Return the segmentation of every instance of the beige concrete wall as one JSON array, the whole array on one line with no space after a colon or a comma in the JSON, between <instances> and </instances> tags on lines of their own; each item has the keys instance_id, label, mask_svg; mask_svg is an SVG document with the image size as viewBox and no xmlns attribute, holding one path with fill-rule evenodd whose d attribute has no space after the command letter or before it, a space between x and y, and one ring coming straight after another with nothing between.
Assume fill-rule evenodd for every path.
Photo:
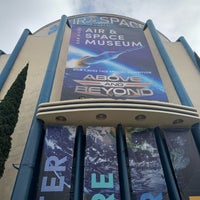
<instances>
[{"instance_id":1,"label":"beige concrete wall","mask_svg":"<svg viewBox=\"0 0 200 200\"><path fill-rule=\"evenodd\" d=\"M8 54L2 54L4 55L0 55L0 73L1 73L10 55Z\"/></svg>"},{"instance_id":2,"label":"beige concrete wall","mask_svg":"<svg viewBox=\"0 0 200 200\"><path fill-rule=\"evenodd\" d=\"M180 42L168 43L165 42L164 44L167 51L169 55L184 86L194 106L194 108L195 106L200 114L200 97L199 93L200 77L200 73L197 68L193 63L186 51Z\"/></svg>"},{"instance_id":3,"label":"beige concrete wall","mask_svg":"<svg viewBox=\"0 0 200 200\"><path fill-rule=\"evenodd\" d=\"M63 39L63 41L60 53L58 64L56 70L56 72L53 85L52 91L50 99L50 101L60 101L62 89L63 84L64 76L66 65L66 59L69 45L69 41L71 32L71 29L67 26L66 25L65 33Z\"/></svg>"},{"instance_id":4,"label":"beige concrete wall","mask_svg":"<svg viewBox=\"0 0 200 200\"><path fill-rule=\"evenodd\" d=\"M157 68L158 70L163 83L168 97L169 102L171 103L180 104L180 101L178 97L175 89L172 83L166 68L164 63L157 48L149 30L148 27L145 30L145 35L148 42L150 48L152 52L153 57L157 66ZM169 43L171 42L166 42Z\"/></svg>"},{"instance_id":5,"label":"beige concrete wall","mask_svg":"<svg viewBox=\"0 0 200 200\"><path fill-rule=\"evenodd\" d=\"M28 61L29 63L28 73L27 75L26 86L20 108L18 122L15 128L15 130L12 136L12 148L7 161L6 162L6 168L3 176L0 180L0 198L6 200L10 198L17 173L17 170L13 168L12 164L20 164L21 159L24 149L29 131L35 109L38 98L48 63L55 37L55 33L50 36L40 37L36 37L33 35L28 36L28 37L11 71L7 80L4 85L0 94L0 99L4 96L19 73Z\"/></svg>"}]
</instances>

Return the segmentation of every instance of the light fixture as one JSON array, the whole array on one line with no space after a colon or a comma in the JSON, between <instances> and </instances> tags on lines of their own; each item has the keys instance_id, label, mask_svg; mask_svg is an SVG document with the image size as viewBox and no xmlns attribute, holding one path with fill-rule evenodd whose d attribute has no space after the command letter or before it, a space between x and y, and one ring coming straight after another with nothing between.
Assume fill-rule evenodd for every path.
<instances>
[{"instance_id":1,"label":"light fixture","mask_svg":"<svg viewBox=\"0 0 200 200\"><path fill-rule=\"evenodd\" d=\"M177 119L173 121L173 124L180 124L184 122L184 120L182 119Z\"/></svg>"},{"instance_id":2,"label":"light fixture","mask_svg":"<svg viewBox=\"0 0 200 200\"><path fill-rule=\"evenodd\" d=\"M58 121L66 121L67 120L66 117L62 116L57 116L55 119Z\"/></svg>"},{"instance_id":3,"label":"light fixture","mask_svg":"<svg viewBox=\"0 0 200 200\"><path fill-rule=\"evenodd\" d=\"M102 113L97 115L96 114L96 119L99 120L105 120L107 117L107 115Z\"/></svg>"},{"instance_id":4,"label":"light fixture","mask_svg":"<svg viewBox=\"0 0 200 200\"><path fill-rule=\"evenodd\" d=\"M146 116L141 114L139 116L138 114L135 118L135 120L139 121L147 119L146 118Z\"/></svg>"}]
</instances>

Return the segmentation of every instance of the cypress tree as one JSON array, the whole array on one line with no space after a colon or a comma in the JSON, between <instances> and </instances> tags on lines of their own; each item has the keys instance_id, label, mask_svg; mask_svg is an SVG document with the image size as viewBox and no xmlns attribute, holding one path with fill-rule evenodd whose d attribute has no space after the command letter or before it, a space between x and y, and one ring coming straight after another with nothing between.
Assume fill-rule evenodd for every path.
<instances>
[{"instance_id":1,"label":"cypress tree","mask_svg":"<svg viewBox=\"0 0 200 200\"><path fill-rule=\"evenodd\" d=\"M18 75L16 79L11 86L7 92L7 93L4 98L0 103L0 179L3 175L5 167L5 163L9 155L9 154L11 147L11 140L12 140L11 136L17 123L18 119L19 108L21 103L21 100L23 96L27 74L28 66L28 62L26 65Z\"/></svg>"}]
</instances>

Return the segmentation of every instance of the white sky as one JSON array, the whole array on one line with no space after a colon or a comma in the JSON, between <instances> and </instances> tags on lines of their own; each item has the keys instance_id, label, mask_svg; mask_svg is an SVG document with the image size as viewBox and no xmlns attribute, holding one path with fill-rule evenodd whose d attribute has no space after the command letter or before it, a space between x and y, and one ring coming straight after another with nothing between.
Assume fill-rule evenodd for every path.
<instances>
[{"instance_id":1,"label":"white sky","mask_svg":"<svg viewBox=\"0 0 200 200\"><path fill-rule=\"evenodd\" d=\"M197 52L200 56L200 0L115 0L111 1L107 0L16 0L0 0L0 49L7 53L11 53L24 29L28 28L32 33L45 25L61 18L62 14L68 16L85 13L104 13L119 14L145 22L149 19L152 19L154 24L157 29L172 41L176 41L180 36L184 36L187 41L193 50Z\"/></svg>"}]
</instances>

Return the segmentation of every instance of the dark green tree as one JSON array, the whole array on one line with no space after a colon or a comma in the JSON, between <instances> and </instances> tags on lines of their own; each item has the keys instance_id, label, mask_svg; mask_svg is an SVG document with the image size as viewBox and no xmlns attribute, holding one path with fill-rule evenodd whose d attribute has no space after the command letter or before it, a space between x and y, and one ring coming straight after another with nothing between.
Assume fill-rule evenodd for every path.
<instances>
[{"instance_id":1,"label":"dark green tree","mask_svg":"<svg viewBox=\"0 0 200 200\"><path fill-rule=\"evenodd\" d=\"M18 119L19 108L21 103L21 100L23 96L27 74L28 66L28 62L26 65L18 75L16 79L11 86L4 98L0 103L0 179L3 175L5 167L5 163L9 155L9 154L11 147L11 140L12 140L11 136L14 131L15 127L17 123Z\"/></svg>"}]
</instances>

